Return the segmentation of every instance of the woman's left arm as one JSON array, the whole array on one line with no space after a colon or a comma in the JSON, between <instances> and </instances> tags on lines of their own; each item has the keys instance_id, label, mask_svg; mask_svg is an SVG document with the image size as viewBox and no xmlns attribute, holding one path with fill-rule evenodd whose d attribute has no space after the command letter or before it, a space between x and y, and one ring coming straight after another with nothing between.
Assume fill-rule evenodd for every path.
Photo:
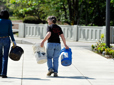
<instances>
[{"instance_id":1,"label":"woman's left arm","mask_svg":"<svg viewBox=\"0 0 114 85\"><path fill-rule=\"evenodd\" d=\"M9 34L11 38L14 45L16 46L16 43L13 35L12 26L12 22L10 20L9 30Z\"/></svg>"},{"instance_id":2,"label":"woman's left arm","mask_svg":"<svg viewBox=\"0 0 114 85\"><path fill-rule=\"evenodd\" d=\"M9 29L9 34L13 42L14 41L15 41L13 34L12 27L12 22L10 20Z\"/></svg>"},{"instance_id":3,"label":"woman's left arm","mask_svg":"<svg viewBox=\"0 0 114 85\"><path fill-rule=\"evenodd\" d=\"M46 36L45 37L42 41L40 45L42 48L44 46L44 42L49 39L50 35L51 37L51 32L47 32Z\"/></svg>"}]
</instances>

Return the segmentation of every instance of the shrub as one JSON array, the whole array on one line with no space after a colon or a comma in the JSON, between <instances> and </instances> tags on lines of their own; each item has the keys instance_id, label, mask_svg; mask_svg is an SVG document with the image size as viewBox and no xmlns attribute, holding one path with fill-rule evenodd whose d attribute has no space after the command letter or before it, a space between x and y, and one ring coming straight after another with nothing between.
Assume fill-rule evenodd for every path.
<instances>
[{"instance_id":1,"label":"shrub","mask_svg":"<svg viewBox=\"0 0 114 85\"><path fill-rule=\"evenodd\" d=\"M114 59L114 50L112 50L112 56Z\"/></svg>"},{"instance_id":2,"label":"shrub","mask_svg":"<svg viewBox=\"0 0 114 85\"><path fill-rule=\"evenodd\" d=\"M98 47L98 53L103 53L101 51L101 47Z\"/></svg>"},{"instance_id":3,"label":"shrub","mask_svg":"<svg viewBox=\"0 0 114 85\"><path fill-rule=\"evenodd\" d=\"M104 34L101 34L101 40L105 41L104 40Z\"/></svg>"},{"instance_id":4,"label":"shrub","mask_svg":"<svg viewBox=\"0 0 114 85\"><path fill-rule=\"evenodd\" d=\"M106 48L105 51L106 56L107 55L111 55L112 54L111 51L113 49L109 48Z\"/></svg>"},{"instance_id":5,"label":"shrub","mask_svg":"<svg viewBox=\"0 0 114 85\"><path fill-rule=\"evenodd\" d=\"M38 17L34 16L28 16L24 18L23 21L25 23L31 23L38 24L42 22L39 18L38 20Z\"/></svg>"},{"instance_id":6,"label":"shrub","mask_svg":"<svg viewBox=\"0 0 114 85\"><path fill-rule=\"evenodd\" d=\"M97 44L91 46L92 50L103 55L109 55L113 57L114 59L114 50L111 48L114 46L110 46L110 48L105 45L107 44L103 42L104 40L104 35L102 33L101 38L102 39L98 40Z\"/></svg>"},{"instance_id":7,"label":"shrub","mask_svg":"<svg viewBox=\"0 0 114 85\"><path fill-rule=\"evenodd\" d=\"M106 46L102 47L101 48L101 54L104 50L105 52Z\"/></svg>"},{"instance_id":8,"label":"shrub","mask_svg":"<svg viewBox=\"0 0 114 85\"><path fill-rule=\"evenodd\" d=\"M90 46L92 47L92 51L95 47L94 45Z\"/></svg>"}]
</instances>

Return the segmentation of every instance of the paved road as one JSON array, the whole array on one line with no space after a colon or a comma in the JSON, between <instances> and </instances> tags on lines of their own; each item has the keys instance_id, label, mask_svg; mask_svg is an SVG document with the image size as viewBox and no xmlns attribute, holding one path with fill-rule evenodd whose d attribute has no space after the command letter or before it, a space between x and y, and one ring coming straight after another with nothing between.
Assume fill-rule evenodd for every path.
<instances>
[{"instance_id":1,"label":"paved road","mask_svg":"<svg viewBox=\"0 0 114 85\"><path fill-rule=\"evenodd\" d=\"M24 50L25 52L22 57L20 61L13 61L10 59L9 58L8 73L8 77L9 78L5 79L0 78L0 85L114 85L114 62L112 59L110 60L103 57L97 54L92 52L90 49L91 44L95 44L96 43L92 43L74 42L67 42L67 44L71 47L73 54L73 61L71 66L67 67L62 66L61 63L59 63L59 76L58 78L54 78L52 74L51 78L46 76L47 72L47 67L46 63L44 64L37 64L32 49L32 44L19 44L17 45L21 46ZM36 42L40 42L42 40L34 39L20 39L21 40L25 40L26 42L31 41L32 43ZM16 37L16 41L19 42L19 37L18 40ZM24 41L20 41L22 43L22 42L24 43ZM60 60L58 61L60 62ZM63 44L62 45L63 47Z\"/></svg>"}]
</instances>

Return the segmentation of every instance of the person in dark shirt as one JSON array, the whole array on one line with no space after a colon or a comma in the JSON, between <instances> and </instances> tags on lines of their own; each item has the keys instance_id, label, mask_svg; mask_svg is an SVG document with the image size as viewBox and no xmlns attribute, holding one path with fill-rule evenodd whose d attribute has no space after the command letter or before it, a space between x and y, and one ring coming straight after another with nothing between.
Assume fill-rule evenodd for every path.
<instances>
[{"instance_id":1,"label":"person in dark shirt","mask_svg":"<svg viewBox=\"0 0 114 85\"><path fill-rule=\"evenodd\" d=\"M7 68L8 60L8 56L10 45L10 40L9 36L10 36L15 46L16 46L16 43L13 35L12 28L12 24L10 20L9 19L9 14L7 10L2 10L0 13L0 76L3 78L7 78Z\"/></svg>"},{"instance_id":2,"label":"person in dark shirt","mask_svg":"<svg viewBox=\"0 0 114 85\"><path fill-rule=\"evenodd\" d=\"M47 47L46 46L47 59L48 71L47 76L49 76L53 73L54 73L54 77L57 77L58 75L58 61L61 49L60 39L59 36L61 37L63 42L66 49L70 49L69 48L66 44L66 41L63 34L61 27L59 27L56 23L56 17L54 16L49 16L47 19L49 26L47 28L47 33L45 37L42 41L41 43L41 47L45 46L44 45L44 43L47 39L48 40Z\"/></svg>"}]
</instances>

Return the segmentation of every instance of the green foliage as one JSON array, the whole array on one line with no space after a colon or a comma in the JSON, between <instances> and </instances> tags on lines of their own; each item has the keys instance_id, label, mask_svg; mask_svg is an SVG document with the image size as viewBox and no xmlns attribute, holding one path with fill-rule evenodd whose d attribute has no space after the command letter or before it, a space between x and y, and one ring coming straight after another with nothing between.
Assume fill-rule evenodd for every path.
<instances>
[{"instance_id":1,"label":"green foliage","mask_svg":"<svg viewBox=\"0 0 114 85\"><path fill-rule=\"evenodd\" d=\"M39 20L37 16L28 16L24 18L23 21L25 23L33 23L38 24L42 22L40 19Z\"/></svg>"},{"instance_id":2,"label":"green foliage","mask_svg":"<svg viewBox=\"0 0 114 85\"><path fill-rule=\"evenodd\" d=\"M111 0L111 3L114 3L114 0Z\"/></svg>"},{"instance_id":3,"label":"green foliage","mask_svg":"<svg viewBox=\"0 0 114 85\"><path fill-rule=\"evenodd\" d=\"M8 9L9 7L9 12L10 10L12 15L12 10L14 15L14 16L24 18L26 16L36 16L41 19L44 20L48 17L47 16L53 15L57 17L58 21L65 22L66 22L72 25L75 24L83 25L96 26L101 26L105 25L105 18L106 4L106 0L0 0L1 1L0 4L5 4ZM114 25L114 9L113 11L114 4L114 0L111 0L110 13L111 14L110 18L111 20L110 25Z\"/></svg>"},{"instance_id":4,"label":"green foliage","mask_svg":"<svg viewBox=\"0 0 114 85\"><path fill-rule=\"evenodd\" d=\"M104 37L104 34L101 34L101 38L103 41Z\"/></svg>"},{"instance_id":5,"label":"green foliage","mask_svg":"<svg viewBox=\"0 0 114 85\"><path fill-rule=\"evenodd\" d=\"M12 9L13 9L14 15L15 16L22 18L26 17L27 16L37 16L38 18L42 18L42 13L43 15L42 10L40 10L41 5L40 7L41 1L40 3L41 0L36 1L38 0L10 0L10 4L9 8ZM42 0L42 2L43 2L43 1Z\"/></svg>"},{"instance_id":6,"label":"green foliage","mask_svg":"<svg viewBox=\"0 0 114 85\"><path fill-rule=\"evenodd\" d=\"M96 45L92 45L91 48L92 46L92 50L94 50L98 53L103 53L101 52L105 51L106 45L106 43L104 43L104 34L101 34L101 39L99 39Z\"/></svg>"},{"instance_id":7,"label":"green foliage","mask_svg":"<svg viewBox=\"0 0 114 85\"><path fill-rule=\"evenodd\" d=\"M20 18L14 17L9 17L10 20L20 20Z\"/></svg>"},{"instance_id":8,"label":"green foliage","mask_svg":"<svg viewBox=\"0 0 114 85\"><path fill-rule=\"evenodd\" d=\"M92 50L96 47L94 45L91 46Z\"/></svg>"},{"instance_id":9,"label":"green foliage","mask_svg":"<svg viewBox=\"0 0 114 85\"><path fill-rule=\"evenodd\" d=\"M98 53L101 53L101 47L98 47Z\"/></svg>"},{"instance_id":10,"label":"green foliage","mask_svg":"<svg viewBox=\"0 0 114 85\"><path fill-rule=\"evenodd\" d=\"M111 49L112 50L111 48L106 48L105 51L106 56L107 55L111 55L112 53Z\"/></svg>"},{"instance_id":11,"label":"green foliage","mask_svg":"<svg viewBox=\"0 0 114 85\"><path fill-rule=\"evenodd\" d=\"M114 50L112 50L112 56L114 59Z\"/></svg>"},{"instance_id":12,"label":"green foliage","mask_svg":"<svg viewBox=\"0 0 114 85\"><path fill-rule=\"evenodd\" d=\"M101 39L99 40L98 41L96 45L93 45L91 46L92 50L96 52L96 53L103 54L103 56L105 52L105 55L113 55L112 56L114 59L114 50L111 48L114 46L110 46L110 48L106 46L106 43L104 43L104 34L101 34Z\"/></svg>"},{"instance_id":13,"label":"green foliage","mask_svg":"<svg viewBox=\"0 0 114 85\"><path fill-rule=\"evenodd\" d=\"M6 9L8 9L6 5L7 1L5 0L0 0L0 11Z\"/></svg>"}]
</instances>

